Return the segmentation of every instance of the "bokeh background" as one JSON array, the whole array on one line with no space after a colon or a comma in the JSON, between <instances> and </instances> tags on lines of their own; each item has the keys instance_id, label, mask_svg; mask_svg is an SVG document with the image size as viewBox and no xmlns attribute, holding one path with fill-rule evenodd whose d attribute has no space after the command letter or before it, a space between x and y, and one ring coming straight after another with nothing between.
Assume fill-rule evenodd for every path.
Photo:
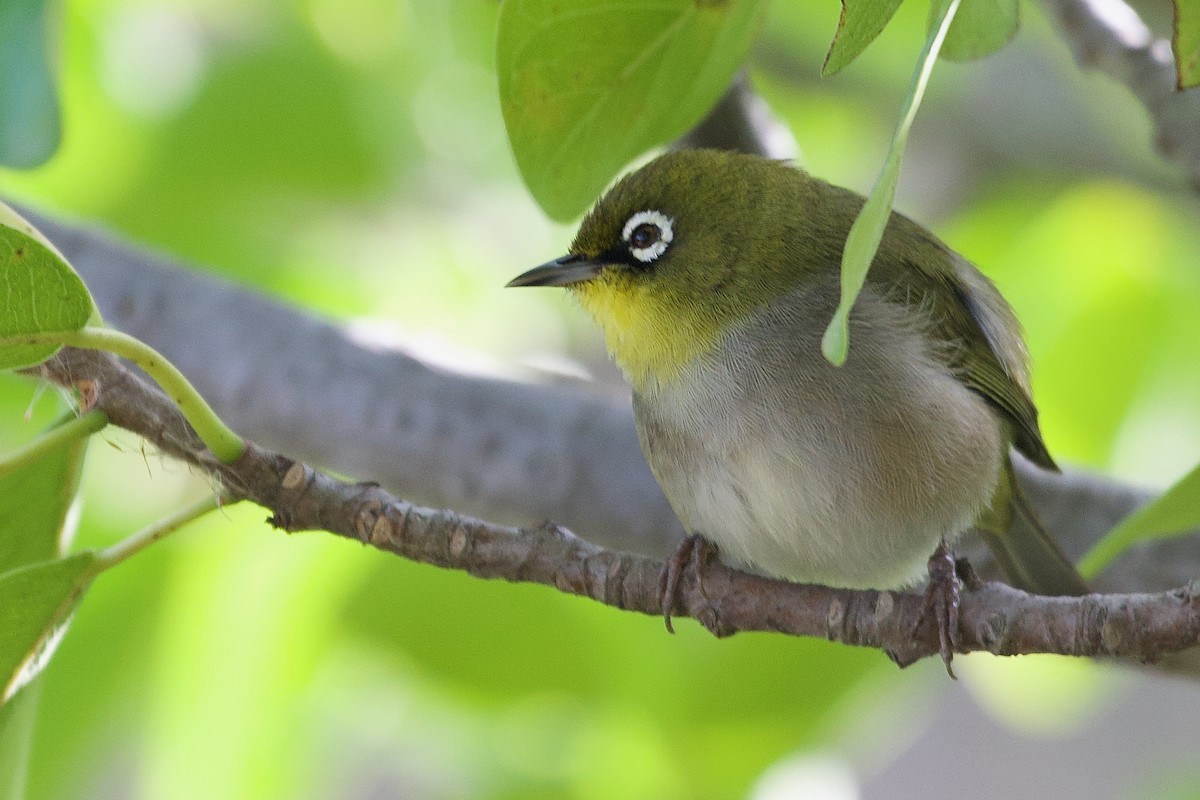
<instances>
[{"instance_id":1,"label":"bokeh background","mask_svg":"<svg viewBox=\"0 0 1200 800\"><path fill-rule=\"evenodd\" d=\"M954 685L931 663L900 673L879 654L820 642L751 634L717 642L688 621L670 638L656 619L636 617L537 587L494 584L385 556L318 533L287 537L264 526L262 510L237 507L206 519L104 576L93 587L45 676L28 786L30 798L845 798L885 796L991 796L986 787L1028 786L1023 796L1143 798L1200 798L1200 748L1180 721L1200 718L1200 688L1127 669L1052 658L962 658ZM29 172L0 171L0 195L64 217L97 222L212 272L312 310L452 357L483 352L497 363L569 358L602 381L615 380L589 323L558 292L502 292L507 278L564 250L572 230L548 223L521 186L506 144L491 59L498 3L472 0L75 0L62 4L61 49L65 142L51 163ZM897 203L983 267L1012 301L1027 329L1046 439L1057 458L1149 486L1165 486L1200 460L1200 204L1177 172L1154 153L1144 111L1108 79L1079 72L1035 5L1026 4L1024 29L1005 52L976 64L940 66L912 139ZM750 67L752 80L797 136L807 169L865 192L880 165L923 34L925 7L911 2L861 60L834 79L819 79L819 66L837 21L838 3L774 3ZM107 545L208 489L200 478L119 431L107 431L91 447L77 547ZM0 447L23 441L58 412L58 399L23 378L0 377ZM971 720L970 749L914 778L910 772L964 719ZM1120 712L1147 690L1176 716ZM1183 749L1122 746L1183 739Z\"/></svg>"}]
</instances>

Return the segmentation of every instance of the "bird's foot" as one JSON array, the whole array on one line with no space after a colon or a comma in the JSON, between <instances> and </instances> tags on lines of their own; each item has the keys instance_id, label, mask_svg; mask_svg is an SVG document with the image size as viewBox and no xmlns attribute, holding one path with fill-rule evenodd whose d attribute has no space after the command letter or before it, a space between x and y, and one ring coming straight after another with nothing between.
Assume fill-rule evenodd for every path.
<instances>
[{"instance_id":1,"label":"bird's foot","mask_svg":"<svg viewBox=\"0 0 1200 800\"><path fill-rule=\"evenodd\" d=\"M921 627L930 617L937 626L939 642L939 653L951 678L956 678L952 668L953 655L958 646L959 607L964 582L968 588L976 588L980 582L974 570L965 559L957 559L943 541L928 560L929 581L925 593L923 611L917 627Z\"/></svg>"},{"instance_id":2,"label":"bird's foot","mask_svg":"<svg viewBox=\"0 0 1200 800\"><path fill-rule=\"evenodd\" d=\"M703 568L715 554L715 546L699 534L692 534L683 539L664 565L659 577L659 588L662 612L667 630L673 634L672 614L677 602L680 578L690 564L695 573L698 587L704 594L703 577Z\"/></svg>"}]
</instances>

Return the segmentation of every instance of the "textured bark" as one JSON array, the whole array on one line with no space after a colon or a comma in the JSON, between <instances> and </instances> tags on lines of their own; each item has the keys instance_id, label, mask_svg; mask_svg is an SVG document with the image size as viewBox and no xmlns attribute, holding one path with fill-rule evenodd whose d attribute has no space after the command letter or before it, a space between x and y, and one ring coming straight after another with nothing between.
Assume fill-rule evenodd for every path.
<instances>
[{"instance_id":1,"label":"textured bark","mask_svg":"<svg viewBox=\"0 0 1200 800\"><path fill-rule=\"evenodd\" d=\"M1200 190L1200 96L1199 90L1177 91L1178 80L1169 40L1155 37L1133 9L1120 0L1043 0L1043 5L1080 65L1099 70L1128 88L1146 109L1156 128L1155 146L1165 157L1180 164L1186 171L1195 187Z\"/></svg>"}]
</instances>

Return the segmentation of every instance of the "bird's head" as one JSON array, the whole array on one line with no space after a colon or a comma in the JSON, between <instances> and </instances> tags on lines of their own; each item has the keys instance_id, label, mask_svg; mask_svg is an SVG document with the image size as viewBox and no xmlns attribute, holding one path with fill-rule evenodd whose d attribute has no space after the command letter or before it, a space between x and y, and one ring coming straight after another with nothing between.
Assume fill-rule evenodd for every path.
<instances>
[{"instance_id":1,"label":"bird's head","mask_svg":"<svg viewBox=\"0 0 1200 800\"><path fill-rule=\"evenodd\" d=\"M599 200L583 221L568 254L526 272L511 281L508 286L562 286L569 289L603 329L610 352L637 388L671 380L698 356L715 347L724 331L796 283L803 261L791 252L798 244L796 220L813 179L790 165L758 157L711 150L683 150L665 154L622 179Z\"/></svg>"}]
</instances>

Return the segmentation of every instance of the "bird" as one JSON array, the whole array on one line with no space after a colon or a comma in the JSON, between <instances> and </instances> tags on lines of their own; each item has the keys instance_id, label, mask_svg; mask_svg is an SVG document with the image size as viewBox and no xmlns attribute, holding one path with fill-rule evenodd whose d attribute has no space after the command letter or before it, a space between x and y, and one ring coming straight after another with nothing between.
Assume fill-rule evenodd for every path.
<instances>
[{"instance_id":1,"label":"bird","mask_svg":"<svg viewBox=\"0 0 1200 800\"><path fill-rule=\"evenodd\" d=\"M719 558L729 565L783 580L855 589L897 590L917 587L966 530L978 529L1015 586L1042 594L1082 595L1088 588L1059 546L1040 524L1010 526L1014 511L1025 510L1012 466L1013 449L1045 470L1059 470L1046 447L1031 396L1027 351L1016 316L989 278L920 225L893 211L849 318L849 352L839 367L822 356L821 338L839 303L841 249L865 199L784 161L724 150L682 149L663 154L617 181L587 213L567 254L525 272L508 283L509 287L564 286L600 327L610 354L629 382L638 437L652 472L692 542L714 545ZM949 668L955 632L941 630L943 655ZM672 597L663 597L668 624Z\"/></svg>"}]
</instances>

